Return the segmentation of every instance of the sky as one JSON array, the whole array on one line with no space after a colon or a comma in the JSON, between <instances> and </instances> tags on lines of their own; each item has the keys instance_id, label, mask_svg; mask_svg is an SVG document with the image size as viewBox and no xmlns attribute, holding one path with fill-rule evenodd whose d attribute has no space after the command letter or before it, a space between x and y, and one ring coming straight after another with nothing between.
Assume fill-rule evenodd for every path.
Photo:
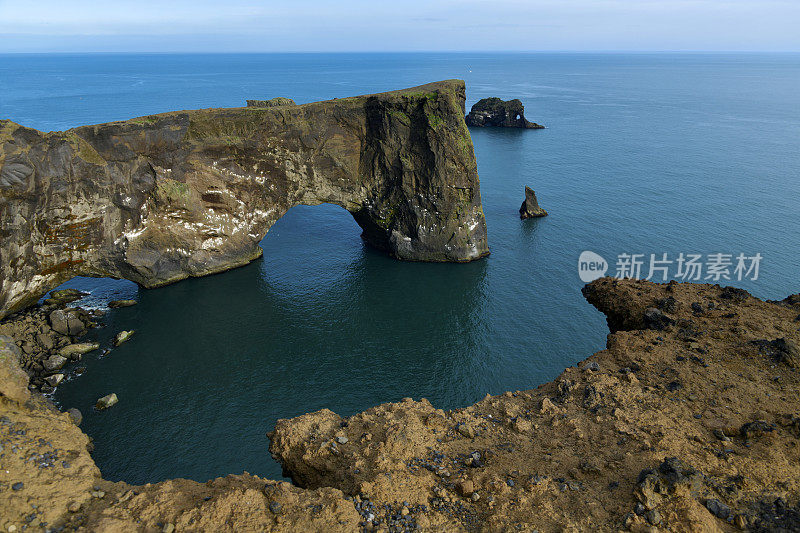
<instances>
[{"instance_id":1,"label":"sky","mask_svg":"<svg viewBox=\"0 0 800 533\"><path fill-rule=\"evenodd\" d=\"M594 51L664 51L685 50L716 51L800 51L800 0L361 0L295 0L288 2L244 0L0 0L0 53L17 52L289 52L312 51Z\"/></svg>"}]
</instances>

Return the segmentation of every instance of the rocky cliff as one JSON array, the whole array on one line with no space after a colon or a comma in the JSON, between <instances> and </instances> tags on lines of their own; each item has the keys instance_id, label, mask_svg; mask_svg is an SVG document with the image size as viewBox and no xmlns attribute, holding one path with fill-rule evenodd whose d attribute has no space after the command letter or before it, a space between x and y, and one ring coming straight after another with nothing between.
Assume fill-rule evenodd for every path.
<instances>
[{"instance_id":1,"label":"rocky cliff","mask_svg":"<svg viewBox=\"0 0 800 533\"><path fill-rule=\"evenodd\" d=\"M267 480L244 473L201 483L178 479L140 486L103 481L87 450L88 439L69 419L26 389L26 376L15 363L21 356L14 343L0 336L0 525L8 530L123 531L560 531L800 531L800 318L800 294L778 302L763 302L741 290L709 285L655 283L605 278L588 285L583 295L607 316L611 331L606 348L537 389L490 396L465 409L442 411L423 399L380 405L345 419L327 409L277 423L269 449L297 484Z\"/></svg>"},{"instance_id":2,"label":"rocky cliff","mask_svg":"<svg viewBox=\"0 0 800 533\"><path fill-rule=\"evenodd\" d=\"M146 287L156 287L191 276L201 276L243 265L261 255L258 243L274 223L294 205L337 204L350 212L363 230L364 240L400 259L427 261L470 261L489 254L473 147L464 119L465 89L463 81L450 80L399 91L300 105L180 111L46 134L5 120L0 121L0 317L36 301L51 288L77 275L126 278Z\"/></svg>"}]
</instances>

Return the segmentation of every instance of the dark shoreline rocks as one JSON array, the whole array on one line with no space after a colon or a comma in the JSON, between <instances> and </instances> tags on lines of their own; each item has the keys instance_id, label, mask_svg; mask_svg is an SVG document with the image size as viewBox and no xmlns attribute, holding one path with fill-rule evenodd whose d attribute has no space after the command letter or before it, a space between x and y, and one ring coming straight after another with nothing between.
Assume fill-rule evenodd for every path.
<instances>
[{"instance_id":1,"label":"dark shoreline rocks","mask_svg":"<svg viewBox=\"0 0 800 533\"><path fill-rule=\"evenodd\" d=\"M117 308L128 307L136 305L138 301L131 299L124 299L122 300L114 300L108 303L108 307L114 309L112 308Z\"/></svg>"},{"instance_id":2,"label":"dark shoreline rocks","mask_svg":"<svg viewBox=\"0 0 800 533\"><path fill-rule=\"evenodd\" d=\"M89 294L75 289L63 289L61 290L55 290L51 292L49 298L42 303L49 305L64 305L78 300Z\"/></svg>"},{"instance_id":3,"label":"dark shoreline rocks","mask_svg":"<svg viewBox=\"0 0 800 533\"><path fill-rule=\"evenodd\" d=\"M544 126L527 120L524 115L524 107L522 103L519 99L504 101L499 98L494 97L482 99L474 104L470 112L465 119L468 126L479 127L498 127L513 128L536 129L544 129Z\"/></svg>"},{"instance_id":4,"label":"dark shoreline rocks","mask_svg":"<svg viewBox=\"0 0 800 533\"><path fill-rule=\"evenodd\" d=\"M540 207L534 190L527 186L525 188L525 198L519 210L520 218L523 219L547 216L548 212Z\"/></svg>"},{"instance_id":5,"label":"dark shoreline rocks","mask_svg":"<svg viewBox=\"0 0 800 533\"><path fill-rule=\"evenodd\" d=\"M84 355L100 349L100 344L96 342L84 342L79 340L92 329L101 325L96 321L104 315L104 311L93 309L89 310L78 307L68 307L68 305L88 294L74 289L54 290L43 302L0 320L0 335L12 340L19 351L19 367L27 373L28 389L46 394L52 394L56 387L70 377L79 376L85 372L85 367L81 366L72 367L67 365L81 360ZM116 346L128 340L134 332L130 330L120 332L112 343ZM135 304L135 300L122 300L123 305L117 305L113 307L123 307ZM108 353L110 348L105 348L101 355Z\"/></svg>"},{"instance_id":6,"label":"dark shoreline rocks","mask_svg":"<svg viewBox=\"0 0 800 533\"><path fill-rule=\"evenodd\" d=\"M102 316L102 312L66 306L75 301L72 297L66 298L52 295L40 305L34 306L5 318L0 323L0 335L9 335L20 349L20 366L28 375L30 389L49 393L68 376L62 369L70 362L80 360L83 355L99 348L99 344L82 342L78 339L91 329L97 326L96 319ZM52 376L62 375L60 379Z\"/></svg>"}]
</instances>

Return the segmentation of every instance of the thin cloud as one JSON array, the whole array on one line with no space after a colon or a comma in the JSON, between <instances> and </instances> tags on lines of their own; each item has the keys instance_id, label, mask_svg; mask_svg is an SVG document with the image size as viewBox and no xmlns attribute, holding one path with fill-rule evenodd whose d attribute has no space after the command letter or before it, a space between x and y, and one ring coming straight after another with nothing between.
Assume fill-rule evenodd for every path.
<instances>
[{"instance_id":1,"label":"thin cloud","mask_svg":"<svg viewBox=\"0 0 800 533\"><path fill-rule=\"evenodd\" d=\"M624 0L411 0L389 3L360 0L301 0L269 6L250 0L228 0L223 4L208 0L120 0L113 2L46 0L31 2L0 1L0 51L67 51L71 50L182 51L441 50L587 50L599 49L664 50L800 50L800 35L795 26L800 17L800 2L781 0Z\"/></svg>"}]
</instances>

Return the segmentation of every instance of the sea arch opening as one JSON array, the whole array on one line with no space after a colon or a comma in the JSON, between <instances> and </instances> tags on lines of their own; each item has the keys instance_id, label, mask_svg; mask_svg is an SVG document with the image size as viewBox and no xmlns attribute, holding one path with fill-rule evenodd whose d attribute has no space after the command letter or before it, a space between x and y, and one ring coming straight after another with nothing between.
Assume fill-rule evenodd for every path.
<instances>
[{"instance_id":1,"label":"sea arch opening","mask_svg":"<svg viewBox=\"0 0 800 533\"><path fill-rule=\"evenodd\" d=\"M266 248L263 258L220 275L194 278L149 291L127 282L92 278L75 278L67 285L86 290L85 283L107 282L131 286L138 305L108 312L103 329L91 330L85 339L109 347L117 330L137 330L133 339L107 354L93 352L84 356L87 373L77 379L67 379L54 395L62 408L79 407L84 414L83 430L95 440L94 459L106 478L138 484L183 476L200 481L244 470L269 478L280 478L280 466L269 456L265 434L277 420L328 407L345 416L410 394L446 404L441 379L474 367L469 350L476 342L462 329L474 314L471 307L479 303L486 264L460 265L399 262L361 242L358 224L337 205L296 205L274 224L260 244ZM109 411L95 411L90 407L98 397L113 391L121 401Z\"/></svg>"}]
</instances>

